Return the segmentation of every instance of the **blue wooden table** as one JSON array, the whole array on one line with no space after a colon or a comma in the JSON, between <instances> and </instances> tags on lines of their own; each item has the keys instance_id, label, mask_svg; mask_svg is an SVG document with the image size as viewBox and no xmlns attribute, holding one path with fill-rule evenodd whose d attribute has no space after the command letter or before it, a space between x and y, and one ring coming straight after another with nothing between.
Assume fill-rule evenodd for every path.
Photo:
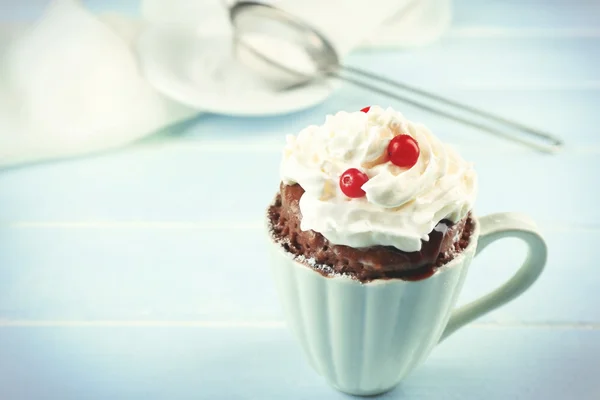
<instances>
[{"instance_id":1,"label":"blue wooden table","mask_svg":"<svg viewBox=\"0 0 600 400\"><path fill-rule=\"evenodd\" d=\"M263 212L278 186L278 165L283 137L338 110L355 110L369 104L388 104L387 100L350 87L343 87L322 104L304 112L273 118L230 118L208 115L143 143L108 154L0 171L0 399L344 399L311 370L283 323L268 270L262 221ZM533 215L547 238L550 254L546 272L530 291L512 303L476 321L447 340L401 385L384 399L600 399L600 277L597 245L600 241L600 3L594 0L548 1L456 0L453 26L444 39L431 46L408 51L386 50L356 52L347 63L380 72L561 134L568 146L558 155L543 154L400 104L391 104L413 119L426 122L443 140L456 143L465 157L475 162L481 180L476 212L517 211ZM466 302L491 289L512 274L525 249L508 240L485 251L473 265L460 302Z\"/></svg>"}]
</instances>

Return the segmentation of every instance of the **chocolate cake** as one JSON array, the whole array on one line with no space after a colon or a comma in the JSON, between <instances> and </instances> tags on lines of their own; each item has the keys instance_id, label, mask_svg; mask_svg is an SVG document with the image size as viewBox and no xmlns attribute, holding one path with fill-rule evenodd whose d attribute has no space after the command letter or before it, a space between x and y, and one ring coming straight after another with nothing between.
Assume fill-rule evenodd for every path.
<instances>
[{"instance_id":1,"label":"chocolate cake","mask_svg":"<svg viewBox=\"0 0 600 400\"><path fill-rule=\"evenodd\" d=\"M437 268L449 262L468 245L474 222L470 213L465 218L454 224L448 220L440 221L429 235L429 241L422 241L421 251L405 252L391 246L373 246L365 248L355 248L343 245L333 245L321 234L312 230L302 231L300 227L301 215L299 201L304 192L300 184L288 185L282 183L274 202L268 209L268 217L270 224L272 238L282 246L284 250L296 256L298 261L326 276L346 275L365 283L377 279L393 279L416 280L424 279L432 275Z\"/></svg>"},{"instance_id":2,"label":"chocolate cake","mask_svg":"<svg viewBox=\"0 0 600 400\"><path fill-rule=\"evenodd\" d=\"M452 146L443 143L422 124L412 122L393 109L371 106L352 112L341 111L326 117L324 124L308 126L296 135L288 135L280 167L280 186L274 202L269 207L267 215L271 237L298 261L328 277L343 275L364 282L381 279L419 280L427 278L465 249L476 226L471 213L477 193L477 180L473 165L462 158Z\"/></svg>"}]
</instances>

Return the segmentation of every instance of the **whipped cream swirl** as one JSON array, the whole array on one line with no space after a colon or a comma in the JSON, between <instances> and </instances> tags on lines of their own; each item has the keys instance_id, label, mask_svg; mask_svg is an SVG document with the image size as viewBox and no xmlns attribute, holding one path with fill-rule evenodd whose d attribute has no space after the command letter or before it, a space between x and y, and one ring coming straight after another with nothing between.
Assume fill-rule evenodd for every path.
<instances>
[{"instance_id":1,"label":"whipped cream swirl","mask_svg":"<svg viewBox=\"0 0 600 400\"><path fill-rule=\"evenodd\" d=\"M327 116L324 125L307 127L296 136L288 135L281 166L281 179L286 185L299 183L305 192L300 199L301 229L319 232L332 243L359 248L377 245L393 246L405 252L420 251L422 240L427 241L430 233L440 220L447 219L455 223L464 218L473 206L477 190L477 179L472 165L463 160L451 147L443 143L424 126L407 120L402 114L393 110L372 106L368 112L342 112ZM385 159L389 142L395 135L410 134L420 146L420 154L416 165L409 169L398 167ZM339 187L339 176L349 168L357 168L367 174L369 181L362 186L367 196L360 198L347 198Z\"/></svg>"}]
</instances>

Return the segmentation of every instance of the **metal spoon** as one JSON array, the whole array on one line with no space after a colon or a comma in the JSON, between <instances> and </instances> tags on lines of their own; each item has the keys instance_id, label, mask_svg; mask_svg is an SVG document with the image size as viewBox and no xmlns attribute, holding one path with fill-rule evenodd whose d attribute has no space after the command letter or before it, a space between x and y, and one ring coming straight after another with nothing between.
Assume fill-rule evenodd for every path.
<instances>
[{"instance_id":1,"label":"metal spoon","mask_svg":"<svg viewBox=\"0 0 600 400\"><path fill-rule=\"evenodd\" d=\"M266 4L248 1L241 1L232 5L229 9L230 20L234 29L235 46L238 57L258 75L277 89L284 90L307 84L320 79L338 79L386 96L392 99L401 101L468 126L474 127L546 152L554 152L562 147L563 141L556 136L480 109L441 96L361 69L341 65L337 52L327 38L304 21L283 10ZM256 35L274 38L285 43L297 52L301 52L312 65L308 69L303 71L285 63L280 54L268 54L249 39ZM397 90L409 92L472 116L465 117L430 104L398 94Z\"/></svg>"}]
</instances>

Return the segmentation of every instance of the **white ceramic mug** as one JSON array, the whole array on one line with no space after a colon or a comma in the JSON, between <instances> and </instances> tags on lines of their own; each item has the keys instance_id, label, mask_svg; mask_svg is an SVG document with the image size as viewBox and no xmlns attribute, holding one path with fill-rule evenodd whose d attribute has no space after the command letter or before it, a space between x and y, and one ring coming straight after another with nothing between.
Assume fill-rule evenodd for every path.
<instances>
[{"instance_id":1,"label":"white ceramic mug","mask_svg":"<svg viewBox=\"0 0 600 400\"><path fill-rule=\"evenodd\" d=\"M450 262L440 268L430 277L421 281L377 280L364 284L346 277L326 277L296 260L277 243L272 243L273 255L272 269L287 323L300 342L312 367L337 389L353 395L373 395L385 392L396 386L411 370L425 359L435 345L460 327L522 294L540 275L546 262L547 248L533 221L526 216L509 213L488 215L478 219L467 248ZM471 259L493 241L506 237L517 237L528 245L528 257L513 277L493 292L458 309L453 310L465 279Z\"/></svg>"}]
</instances>

